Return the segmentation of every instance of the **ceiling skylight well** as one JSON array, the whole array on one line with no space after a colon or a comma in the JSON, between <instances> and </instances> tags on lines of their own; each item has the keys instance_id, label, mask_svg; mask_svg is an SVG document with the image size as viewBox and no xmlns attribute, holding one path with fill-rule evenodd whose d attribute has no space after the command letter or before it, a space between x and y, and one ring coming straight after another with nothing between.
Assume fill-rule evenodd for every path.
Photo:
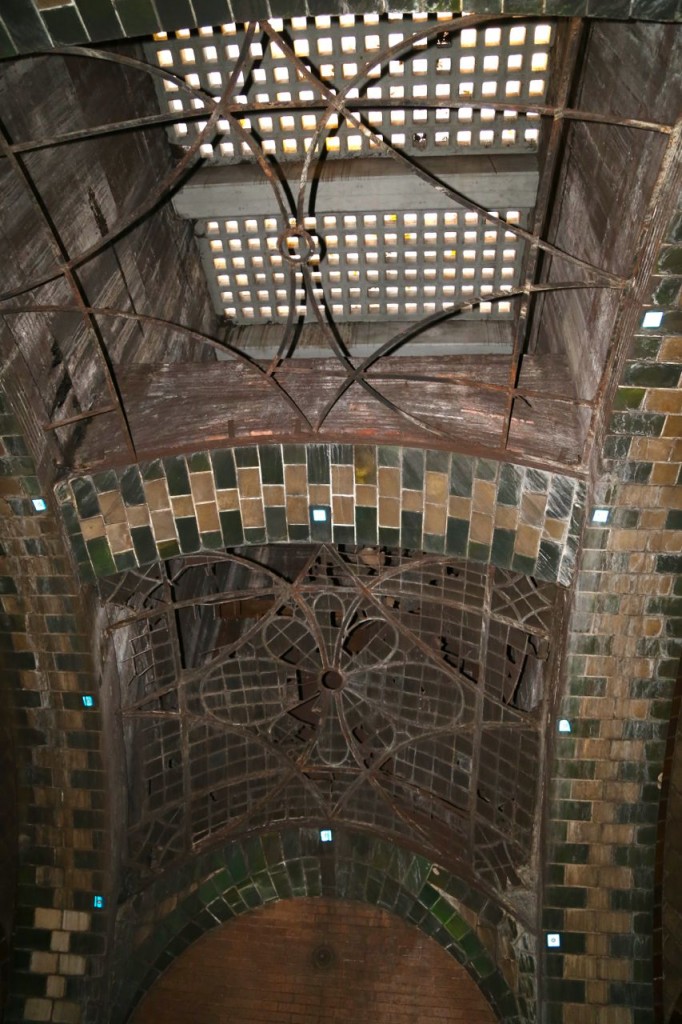
<instances>
[{"instance_id":1,"label":"ceiling skylight well","mask_svg":"<svg viewBox=\"0 0 682 1024\"><path fill-rule=\"evenodd\" d=\"M451 21L451 13L434 15L355 16L273 19L269 23L286 37L300 65L296 65L278 44L259 31L250 46L250 65L239 76L235 104L246 107L239 123L257 138L264 152L281 160L302 159L311 146L326 103L324 89L340 92L360 74L359 82L348 89L349 110L389 144L414 153L480 152L492 150L524 152L537 146L539 132L538 113L518 111L516 106L545 102L553 29L545 22L437 31L438 24ZM237 61L245 34L244 26L229 24L219 27L157 35L148 54L153 63L183 79L193 89L219 98ZM358 124L332 113L327 121L323 147L330 158L378 155L382 151L375 137L360 130ZM207 122L196 116L205 107L200 95L193 95L166 79L161 94L162 106L173 114L192 116L193 120L180 120L170 129L173 141L188 146ZM218 139L203 146L201 155L217 163L255 159L252 149L223 120ZM432 35L409 42L410 35L433 28ZM262 109L272 104L292 104L292 109Z\"/></svg>"},{"instance_id":2,"label":"ceiling skylight well","mask_svg":"<svg viewBox=\"0 0 682 1024\"><path fill-rule=\"evenodd\" d=\"M532 106L545 103L554 30L548 22L477 23L458 30L451 14L367 14L269 20L247 39L248 26L228 25L158 35L148 49L150 61L178 78L157 80L162 107L179 118L169 129L172 142L191 147L234 73L238 72L230 109L217 121L216 132L202 137L199 152L205 164L192 195L178 211L196 222L198 241L217 313L238 325L330 317L337 321L417 320L464 305L463 317L511 319L514 307L505 293L520 285L524 241L502 224L486 221L483 209L513 226L528 227L535 198L540 112ZM361 161L365 210L357 210L345 161L365 157L388 159L395 175L397 160L403 181L371 178L372 161ZM259 153L270 164L288 168L285 189L281 172L268 183L258 167L253 184L234 164L252 165ZM440 179L475 200L473 210L434 187ZM282 216L289 201L309 216ZM427 170L418 183L406 156ZM271 190L281 191L279 214ZM238 67L241 51L248 45L248 58ZM310 185L322 175L314 196ZM483 152L494 162L481 163Z\"/></svg>"}]
</instances>

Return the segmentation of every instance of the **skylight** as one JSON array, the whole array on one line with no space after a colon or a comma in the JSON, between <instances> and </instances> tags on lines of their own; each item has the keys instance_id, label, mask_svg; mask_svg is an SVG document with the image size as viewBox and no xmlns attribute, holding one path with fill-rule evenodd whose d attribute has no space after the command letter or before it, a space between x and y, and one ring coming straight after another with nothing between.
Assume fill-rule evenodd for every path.
<instances>
[{"instance_id":1,"label":"skylight","mask_svg":"<svg viewBox=\"0 0 682 1024\"><path fill-rule=\"evenodd\" d=\"M329 95L323 91L347 89L348 111L390 144L408 152L441 155L448 152L526 151L537 147L539 132L538 113L517 111L513 105L545 102L553 31L551 23L510 24L438 32L439 24L452 20L450 13L428 15L410 14L300 18L270 20L271 25L291 40L291 48L301 63L298 67L282 47L259 31L250 46L251 65L239 77L235 102L246 107L240 124L257 138L265 153L281 160L302 160L311 145ZM183 78L188 85L218 99L228 81L244 40L244 27L229 23L220 27L158 34L148 52L154 64ZM361 129L356 121L331 113L320 146L332 159L381 154L377 139ZM221 163L255 159L252 149L223 120L219 137L201 147L204 158ZM203 100L168 80L163 83L162 104L170 113L194 115L205 107ZM170 129L174 143L189 145L206 122L180 120ZM261 109L272 103L294 105L288 110ZM431 35L409 43L410 35L431 29Z\"/></svg>"},{"instance_id":2,"label":"skylight","mask_svg":"<svg viewBox=\"0 0 682 1024\"><path fill-rule=\"evenodd\" d=\"M492 302L486 298L519 285L523 244L511 231L484 222L482 217L468 210L434 210L367 213L323 214L305 219L305 226L318 245L309 263L315 297L323 314L325 295L334 319L417 319L480 297L484 300L468 311L467 315L511 315L511 299ZM279 240L279 221L273 216L206 220L199 224L199 244L219 308L225 317L242 322L286 321L289 314L291 265L282 252ZM303 272L295 270L294 313L314 320L314 309L307 308ZM518 224L526 219L518 210L498 211L509 223ZM291 237L288 244L295 253L297 239Z\"/></svg>"}]
</instances>

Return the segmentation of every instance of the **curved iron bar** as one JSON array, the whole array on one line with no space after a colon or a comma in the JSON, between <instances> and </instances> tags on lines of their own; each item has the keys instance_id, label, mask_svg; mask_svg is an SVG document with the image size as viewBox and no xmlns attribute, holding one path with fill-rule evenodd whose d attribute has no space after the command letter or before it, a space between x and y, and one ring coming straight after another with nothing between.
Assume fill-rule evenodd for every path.
<instances>
[{"instance_id":1,"label":"curved iron bar","mask_svg":"<svg viewBox=\"0 0 682 1024\"><path fill-rule=\"evenodd\" d=\"M356 98L352 101L355 107L377 109L440 109L455 110L465 107L476 109L486 108L501 111L510 110L520 113L582 121L613 126L633 128L664 134L671 134L674 129L674 124L622 118L575 109L542 104L506 103L469 99L465 100L393 99L386 97L379 100ZM110 134L156 126L201 120L207 115L205 111L187 110L182 112L149 115L122 121L105 123L94 127L67 132L44 139L11 144L11 150L16 153L32 152ZM292 101L232 103L228 109L233 113L307 111L323 109L328 105L321 101ZM199 93L203 91L187 85L184 79L180 79L186 89Z\"/></svg>"},{"instance_id":2,"label":"curved iron bar","mask_svg":"<svg viewBox=\"0 0 682 1024\"><path fill-rule=\"evenodd\" d=\"M537 391L529 387L514 386L492 383L457 373L396 373L392 373L375 370L369 379L402 381L403 382L452 384L457 387L472 387L493 393L511 394L519 397L531 399L545 399L573 406L593 407L595 399L579 399L565 393L561 394L549 391Z\"/></svg>"},{"instance_id":3,"label":"curved iron bar","mask_svg":"<svg viewBox=\"0 0 682 1024\"><path fill-rule=\"evenodd\" d=\"M343 364L347 371L343 389L339 391L332 401L332 405L328 404L323 411L323 415L319 416L312 429L318 432L334 406L352 383L356 382L368 393L392 412L416 426L444 439L449 436L440 429L426 423L399 407L379 391L363 377L358 377L357 371L350 359L344 352L339 343L331 326L333 322L331 317L323 317L315 298L307 267L303 274L306 290L317 320L329 338L334 353ZM325 309L328 309L325 297Z\"/></svg>"},{"instance_id":4,"label":"curved iron bar","mask_svg":"<svg viewBox=\"0 0 682 1024\"><path fill-rule=\"evenodd\" d=\"M226 119L250 148L273 191L284 224L288 225L290 211L287 207L273 170L253 136L241 126L239 119L233 116L232 110L242 112L241 104L225 102L229 99L229 89L237 79L255 30L254 26L252 35L244 43L231 77L220 101L201 89L188 85L183 78L171 72L135 58L77 47L64 47L57 51L52 51L51 55L71 55L105 60L148 73L165 81L171 81L180 89L201 100L203 104L213 107L214 114L219 106L224 110ZM295 276L290 277L290 299L284 336L280 347L284 353L294 335L296 320L294 306ZM209 130L208 122L200 134L199 145ZM157 198L161 198L165 190L163 182L158 191ZM205 111L199 111L196 118L207 116ZM141 216L156 206L154 202ZM108 236L104 236L97 245L103 244ZM167 187L169 195L175 186L171 185ZM191 149L197 151L196 140ZM187 158L187 153L181 162Z\"/></svg>"},{"instance_id":5,"label":"curved iron bar","mask_svg":"<svg viewBox=\"0 0 682 1024\"><path fill-rule=\"evenodd\" d=\"M327 99L328 104L311 138L311 142L306 154L301 172L297 202L297 218L300 222L304 217L305 202L305 192L313 159L320 159L316 154L327 128L327 122L332 113L341 113L346 116L345 108L342 102L349 90L359 85L366 77L370 69L398 54L416 41L447 30L459 24L460 29L495 20L493 15L474 15L449 21L413 34L408 42L403 41L379 52L376 57L366 61L356 75L339 90L331 89L305 65L281 34L267 22L262 23L264 29L270 38L286 53L302 75Z\"/></svg>"},{"instance_id":6,"label":"curved iron bar","mask_svg":"<svg viewBox=\"0 0 682 1024\"><path fill-rule=\"evenodd\" d=\"M114 375L107 348L96 320L88 310L89 303L84 287L77 274L64 264L63 275L75 301L77 307L73 312L78 313L87 328L93 333L96 340L96 347L103 365L106 386L120 421L127 448L131 457L136 461L137 455L129 421L125 409L121 393ZM68 259L68 253L60 233L55 225L30 173L25 166L23 160L7 149L9 137L4 125L0 120L0 146L5 152L12 168L21 181L32 207L36 211L48 234L48 243L58 264Z\"/></svg>"},{"instance_id":7,"label":"curved iron bar","mask_svg":"<svg viewBox=\"0 0 682 1024\"><path fill-rule=\"evenodd\" d=\"M295 311L296 307L296 268L290 264L289 270L287 319L284 328L281 342L266 371L266 376L271 377L286 356L291 353L290 349L294 342L299 319Z\"/></svg>"},{"instance_id":8,"label":"curved iron bar","mask_svg":"<svg viewBox=\"0 0 682 1024\"><path fill-rule=\"evenodd\" d=\"M589 288L615 288L615 285L578 282L558 282L550 284L531 284L498 292L491 295L475 297L468 301L434 313L410 326L384 343L373 353L366 357L354 371L352 376L347 377L322 411L315 424L315 429L319 430L329 414L351 384L356 381L360 382L362 374L381 358L387 355L419 333L484 302L497 302L531 293L553 291L575 290ZM619 289L626 286L618 285Z\"/></svg>"},{"instance_id":9,"label":"curved iron bar","mask_svg":"<svg viewBox=\"0 0 682 1024\"><path fill-rule=\"evenodd\" d=\"M266 381L290 407L309 429L313 429L311 422L285 388L263 369L260 364L246 353L227 342L219 341L201 332L184 325L155 316L107 307L95 307L87 305L84 311L96 317L100 316L128 320L181 333L191 340L220 352L228 351L233 357ZM79 310L57 304L30 304L12 307L2 311L3 316L25 313L46 313L79 312ZM96 409L91 415L99 414Z\"/></svg>"},{"instance_id":10,"label":"curved iron bar","mask_svg":"<svg viewBox=\"0 0 682 1024\"><path fill-rule=\"evenodd\" d=\"M87 306L86 310L94 316L104 316L117 317L152 327L161 327L184 335L191 340L214 349L219 352L227 351L250 370L254 371L262 380L267 381L286 402L290 408L303 422L308 429L312 431L312 425L303 411L285 388L262 368L257 360L236 346L224 341L219 341L200 331L169 321L160 316L155 316L145 313L130 312L126 309L113 309L108 306ZM27 305L3 310L3 315L24 312L77 312L68 306L50 305Z\"/></svg>"},{"instance_id":11,"label":"curved iron bar","mask_svg":"<svg viewBox=\"0 0 682 1024\"><path fill-rule=\"evenodd\" d=\"M304 77L329 99L329 104L315 131L302 168L297 203L297 218L302 221L305 202L305 193L311 164L331 114L336 112L374 142L388 155L409 167L413 173L458 204L476 212L491 224L495 224L536 245L557 258L563 259L576 265L586 272L614 283L620 283L626 280L566 252L520 227L492 214L473 200L446 184L416 161L390 144L368 124L348 110L344 102L349 90L361 83L370 69L391 59L419 40L443 31L458 31L481 22L500 21L499 16L481 16L475 15L452 20L414 34L410 38L384 50L374 59L365 62L361 70L338 91L333 91L322 82L295 53L280 33L276 32L266 21L262 23L267 33L287 55ZM511 16L503 20L518 20L519 16Z\"/></svg>"},{"instance_id":12,"label":"curved iron bar","mask_svg":"<svg viewBox=\"0 0 682 1024\"><path fill-rule=\"evenodd\" d=\"M254 22L248 28L239 56L223 93L218 101L211 100L214 106L204 127L178 163L164 178L148 199L86 250L63 264L65 268L72 270L85 263L141 220L178 187L200 151L200 146L214 134L219 119L224 116L254 152L261 168L273 186L275 197L283 219L288 219L288 211L274 183L271 169L251 135L243 129L238 120L227 109L239 75L245 65L256 26ZM94 50L81 51L78 47L62 48L62 53L99 59L134 66L147 72L159 73L176 81L181 81L171 74L141 61L115 54L108 54ZM0 294L0 303L21 295L62 276L59 272L31 282L29 286L7 293ZM192 89L183 82L185 89Z\"/></svg>"}]
</instances>

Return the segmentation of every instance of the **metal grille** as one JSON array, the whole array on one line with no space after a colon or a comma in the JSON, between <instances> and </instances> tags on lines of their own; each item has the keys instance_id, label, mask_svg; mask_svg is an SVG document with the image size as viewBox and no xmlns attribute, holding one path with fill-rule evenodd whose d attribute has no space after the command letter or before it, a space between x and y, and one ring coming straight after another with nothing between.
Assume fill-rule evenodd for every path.
<instances>
[{"instance_id":1,"label":"metal grille","mask_svg":"<svg viewBox=\"0 0 682 1024\"><path fill-rule=\"evenodd\" d=\"M602 323L609 323L629 294L630 274L615 273L543 237L543 225L551 224L549 205L564 154L572 151L575 124L603 124L605 132L633 128L642 133L642 148L652 136L675 138L668 123L634 120L611 113L572 107L571 95L581 95L575 63L581 52L576 40L582 29L579 19L566 27L566 44L561 55L562 72L548 85L553 58L555 27L539 20L524 24L512 15L483 15L460 16L448 21L440 15L389 16L297 19L284 26L279 20L252 22L238 30L236 26L177 32L172 40L157 40L149 45L149 62L114 50L75 49L71 52L101 68L108 64L121 84L121 115L110 122L82 121L83 104L63 105L58 90L45 89L40 111L24 109L21 90L7 90L9 120L24 126L29 137L11 141L9 135L0 140L0 148L15 178L15 182L51 237L49 267L40 259L31 272L10 275L11 284L3 294L4 313L9 322L21 324L17 317L31 316L31 331L18 329L13 333L23 352L30 336L48 361L55 330L51 317L79 317L79 331L59 331L59 357L65 365L62 379L56 373L45 397L44 425L58 448L58 458L65 467L105 467L109 464L138 461L139 453L181 448L195 451L208 431L213 443L252 443L255 436L314 437L322 441L356 440L359 432L381 443L399 436L405 443L423 445L437 436L439 446L484 450L506 460L520 453L530 462L562 469L579 465L598 426L598 407L604 392L604 368L599 386L574 375L566 346L568 334L558 346L538 328L545 309L543 294L589 290ZM259 184L270 201L237 205L204 210L194 216L209 220L227 220L233 208L242 216L264 217L273 207L286 241L288 317L284 331L280 329L281 317L271 328L259 326L247 342L245 328L204 332L169 317L166 303L155 309L150 290L150 311L142 313L125 304L96 305L107 297L97 296L79 280L92 260L100 257L118 239L143 223L149 226L162 206L193 188L200 194L203 188L202 174L226 182L228 193L239 180L244 195ZM425 258L418 263L424 270L423 281L414 279L415 268L405 262L403 280L393 275L400 267L387 265L384 280L379 282L379 266L367 263L364 248L358 257L369 272L364 285L346 276L361 267L342 264L351 246L336 228L326 233L343 237L343 251L338 248L339 264L329 266L329 280L323 280L320 260L302 258L297 262L289 248L293 238L306 239L305 217L315 215L319 239L326 235L318 217L334 215L360 198L366 206L355 214L368 214L446 210L476 214L488 227L505 233L514 235L526 247L523 278L518 286L504 284L489 296L484 271L506 281L507 259L490 264L485 254L486 242L473 267L463 266L454 287L470 288L463 271L474 269L473 290L480 284L479 294L458 293L467 301L449 303L452 280L445 277L446 261L442 255L443 275ZM57 227L69 222L68 210L58 202L51 215L52 202L41 196L41 184L32 178L33 153L44 150L57 162L71 152L66 164L75 167L72 144L113 135L120 141L100 149L102 174L118 173L114 166L136 169L146 183L140 192L134 188L108 228L98 230L95 242L80 241ZM182 339L183 353L204 346L232 361L231 368L221 367L216 374L189 364L182 377L187 396L210 385L221 398L210 397L201 412L207 423L198 426L194 402L187 400L183 415L177 415L179 386L172 373L148 375L123 353L135 324L143 333L167 330L174 341ZM282 308L280 280L265 288L249 272L262 273L249 263L246 284L231 281L217 285L216 269L211 262L209 278L219 312L234 309L245 325L267 320L262 310ZM313 41L329 37L332 49L329 64L345 53L343 39L355 35L369 48L365 36L378 35L380 43L373 57L360 68L362 52L347 52L348 63L358 62L358 80L338 78L332 88L320 77L322 60L314 61L309 51ZM134 142L138 131L177 123L185 126L184 147L175 147L176 162L154 181L155 160L140 166L150 151ZM198 63L213 64L213 55L204 53L218 37L222 47L243 44L238 60L230 56L234 73L215 100L216 83L211 92L202 91ZM494 360L459 360L462 355L490 354L484 343L494 335L493 317L456 328L460 316L480 316L477 309L491 303L497 317L511 317L504 304L512 302L514 318L496 326L509 358L507 367ZM282 144L278 154L274 124L276 117L294 117L294 139L314 138L312 124L308 135L301 118L314 113L319 137L300 164L306 145L289 160ZM236 166L202 167L200 146L213 148L224 136L225 124L259 163L233 153L231 160ZM521 156L519 131L536 130L542 117L548 132L541 163L531 151ZM280 90L258 93L256 71L265 75L265 49L271 65L290 77ZM249 131L240 120L271 116L275 154L264 154L258 124ZM137 85L148 76L162 84L163 112L144 109L148 90ZM472 130L468 157L454 132L438 140L429 133L447 117L458 132ZM430 361L423 374L407 361L414 355L430 358L445 354L457 357L441 367ZM300 325L301 281L305 281L305 305L319 318L313 329ZM469 169L484 162L494 173L468 173L440 173L443 166L468 163ZM351 160L344 134L356 133L362 137L361 159ZM371 202L366 199L365 187L342 190L341 182L373 179L375 187ZM508 179L505 194L487 191L476 183L486 179ZM339 330L332 307L346 309L348 319L356 318L351 330ZM49 303L41 288L59 278L66 289ZM506 213L516 207L528 228L493 214L494 209ZM391 176L396 180L390 202L374 201ZM19 243L10 258L16 269L30 265ZM396 324L392 337L371 322L362 327L362 318ZM234 415L215 415L216 405L226 394ZM422 137L416 138L416 110L428 112ZM344 122L334 129L321 128L327 111ZM381 39L388 44L391 31L406 37L392 48L381 50ZM336 190L339 199L320 204L320 190ZM383 128L402 111L406 125L391 124L391 135ZM309 57L298 57L294 45L298 39L299 49L308 40ZM405 147L393 143L392 136L405 128ZM337 153L326 151L326 138L340 141ZM404 312L394 319L394 308L413 309L415 304L423 314ZM574 216L579 220L588 214L578 201ZM429 239L419 246L425 254L435 251ZM251 43L261 45L263 56L249 53ZM176 54L182 76L165 69L173 66ZM182 65L179 49L194 50ZM319 313L320 292L326 290L323 315ZM512 122L518 135L502 138ZM634 185L640 161L631 161ZM450 87L449 98L437 91L438 85ZM492 123L493 139L480 136ZM221 300L220 291L233 294L231 302ZM390 64L402 60L402 76ZM35 75L43 74L44 63L36 63ZM398 288L398 295L382 294L382 290ZM520 172L507 174L507 169L522 164ZM239 314L242 307L253 311L252 317ZM471 113L471 126L458 127ZM307 353L311 359L294 361L296 356ZM314 98L300 98L305 87ZM353 388L353 401L345 399L349 388ZM386 313L376 313L377 302L384 307ZM415 286L421 289L416 295L406 293ZM452 251L444 238L442 252ZM382 132L373 134L372 119ZM497 149L495 140L511 144ZM488 142L478 154L470 150ZM168 111L169 100L180 108ZM160 65L157 51L166 51ZM533 187L533 177L539 178L539 188ZM379 64L379 77L370 70ZM269 233L261 231L261 245ZM425 313L435 302L436 312ZM211 241L221 241L220 230ZM360 228L353 233L362 242ZM271 292L262 298L253 292ZM415 181L423 195L416 196ZM425 70L416 61L428 62ZM360 287L360 296L349 292ZM266 102L256 96L274 97ZM381 153L390 159L374 159ZM387 361L404 357L394 365ZM632 264L641 268L641 258ZM246 292L243 302L237 293Z\"/></svg>"},{"instance_id":2,"label":"metal grille","mask_svg":"<svg viewBox=\"0 0 682 1024\"><path fill-rule=\"evenodd\" d=\"M302 546L284 556L277 546L260 549L257 559L229 554L168 566L166 622L178 659L178 672L166 690L165 705L153 691L141 700L135 687L121 690L132 777L130 781L131 859L135 862L136 837L161 829L174 808L186 808L178 824L185 836L170 843L174 849L274 822L316 820L350 822L406 836L447 863L454 834L464 857L473 859L473 834L485 827L496 855L479 859L481 880L496 887L518 879L531 854L548 669L549 634L557 614L558 588L498 569L484 569L440 556L411 556L383 550L368 560L366 549L341 552L327 547ZM156 602L153 610L137 612L125 627L143 639L159 617ZM168 857L165 844L152 857Z\"/></svg>"},{"instance_id":3,"label":"metal grille","mask_svg":"<svg viewBox=\"0 0 682 1024\"><path fill-rule=\"evenodd\" d=\"M451 210L321 214L305 218L304 225L317 246L311 260L314 301L322 315L328 310L337 321L396 318L402 320L418 319L480 295L483 299L469 315L511 317L511 300L490 303L484 297L519 285L524 242L511 232L485 222L477 213L460 209ZM316 318L311 303L307 303L302 272L296 270L292 311L289 258L298 258L303 239L293 233L282 242L276 217L238 217L227 220L206 220L198 223L200 253L214 282L214 297L222 314L241 323L274 321L286 322L291 312L310 321ZM505 210L500 214L508 223L526 225L527 211Z\"/></svg>"},{"instance_id":4,"label":"metal grille","mask_svg":"<svg viewBox=\"0 0 682 1024\"><path fill-rule=\"evenodd\" d=\"M311 74L310 78L290 64L284 49L264 35L250 43L251 66L238 74L236 101L246 107L241 125L258 139L265 154L281 161L301 159L313 143L320 119L321 92L314 78L336 93L346 88L351 110L394 147L421 154L535 149L538 141L538 115L511 109L515 104L544 102L554 27L547 23L505 25L466 29L458 34L445 31L411 41L410 35L451 20L452 13L298 17L285 21L271 18L270 25L284 36ZM180 30L172 36L161 32L146 50L151 61L213 97L219 95L237 63L245 29L230 23L218 29ZM376 155L380 147L351 121L332 113L327 122L321 148L330 158ZM216 141L202 143L201 153L209 162L224 163L255 159L251 148L222 120ZM171 81L165 81L160 92L162 107L172 113L194 115L204 107L200 95L190 98ZM177 122L170 130L172 142L190 145L206 122L200 119ZM258 104L287 104L291 109L259 111ZM483 105L506 103L510 109Z\"/></svg>"}]
</instances>

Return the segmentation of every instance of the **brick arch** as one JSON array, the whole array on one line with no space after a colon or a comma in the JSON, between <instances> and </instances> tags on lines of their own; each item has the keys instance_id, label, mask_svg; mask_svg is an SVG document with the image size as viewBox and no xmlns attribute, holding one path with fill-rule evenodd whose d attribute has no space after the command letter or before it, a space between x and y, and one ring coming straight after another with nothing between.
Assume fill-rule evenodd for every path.
<instances>
[{"instance_id":1,"label":"brick arch","mask_svg":"<svg viewBox=\"0 0 682 1024\"><path fill-rule=\"evenodd\" d=\"M572 579L585 505L585 483L567 475L458 453L385 445L284 444L251 445L168 457L86 476L75 476L57 485L55 492L67 525L82 577L88 581L167 558L251 544L319 541L340 544L380 545L463 557L567 585ZM310 506L327 508L327 522L313 522Z\"/></svg>"},{"instance_id":2,"label":"brick arch","mask_svg":"<svg viewBox=\"0 0 682 1024\"><path fill-rule=\"evenodd\" d=\"M535 940L503 908L461 879L396 844L349 830L335 830L332 844L322 844L315 829L290 829L232 842L196 856L189 865L157 878L142 895L133 898L119 911L117 949L129 952L116 966L117 985L112 1003L117 1009L110 1024L122 1024L158 978L180 954L205 933L256 908L287 898L327 896L378 906L417 926L424 933L432 937L469 972L499 1019L507 1024L522 1024L534 1019ZM504 975L488 946L493 931L508 933L504 955L508 967ZM505 974L515 975L513 988Z\"/></svg>"},{"instance_id":3,"label":"brick arch","mask_svg":"<svg viewBox=\"0 0 682 1024\"><path fill-rule=\"evenodd\" d=\"M294 1018L302 1024L319 1024L320 1020L375 1022L379 1024L409 1024L445 1018L451 1024L495 1024L496 1014L466 969L420 929L381 907L324 896L311 898L299 897L270 903L206 933L174 961L134 1010L131 1024L184 1024L188 1020L211 1020L218 1024L231 1024L236 1020L270 1021Z\"/></svg>"}]
</instances>

